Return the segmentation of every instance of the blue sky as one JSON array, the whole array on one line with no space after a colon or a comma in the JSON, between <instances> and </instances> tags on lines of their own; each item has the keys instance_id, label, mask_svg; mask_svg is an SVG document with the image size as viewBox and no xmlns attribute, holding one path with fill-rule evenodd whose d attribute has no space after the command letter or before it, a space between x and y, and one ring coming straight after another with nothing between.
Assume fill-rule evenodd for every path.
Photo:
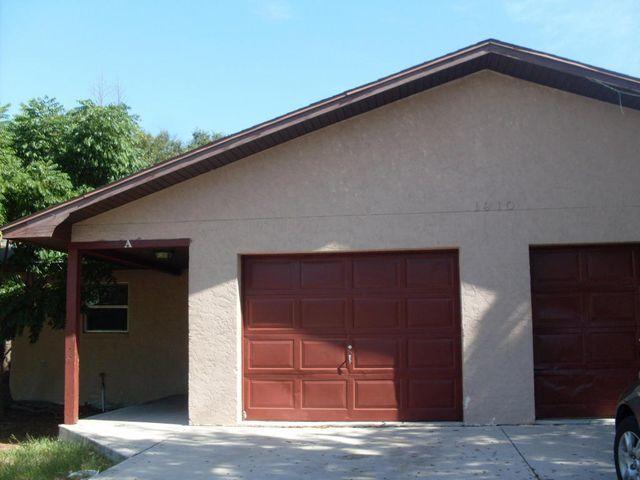
<instances>
[{"instance_id":1,"label":"blue sky","mask_svg":"<svg viewBox=\"0 0 640 480\"><path fill-rule=\"evenodd\" d=\"M490 37L575 59L640 77L640 0L513 0L489 1L455 0L448 1L308 0L238 0L225 2L212 0L0 0L0 103L12 103L13 109L31 97L49 95L71 108L78 99L102 96L108 101L116 99L116 91L139 117L145 129L156 133L163 128L185 140L195 127L230 133L355 86Z\"/></svg>"}]
</instances>

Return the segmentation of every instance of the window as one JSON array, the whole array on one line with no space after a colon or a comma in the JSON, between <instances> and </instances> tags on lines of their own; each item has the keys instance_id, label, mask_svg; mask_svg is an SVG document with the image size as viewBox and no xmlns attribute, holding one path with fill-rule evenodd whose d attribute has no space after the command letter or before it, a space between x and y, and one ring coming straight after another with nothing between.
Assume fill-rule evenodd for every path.
<instances>
[{"instance_id":1,"label":"window","mask_svg":"<svg viewBox=\"0 0 640 480\"><path fill-rule=\"evenodd\" d=\"M128 284L111 284L102 286L98 296L99 298L97 303L89 306L86 313L84 331L88 333L103 332L110 332L119 333L128 332Z\"/></svg>"}]
</instances>

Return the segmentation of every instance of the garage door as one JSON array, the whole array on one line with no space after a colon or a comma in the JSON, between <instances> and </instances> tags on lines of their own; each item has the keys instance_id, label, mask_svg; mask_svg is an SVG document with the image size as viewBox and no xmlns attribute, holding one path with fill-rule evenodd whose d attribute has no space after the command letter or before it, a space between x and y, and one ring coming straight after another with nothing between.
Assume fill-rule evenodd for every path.
<instances>
[{"instance_id":1,"label":"garage door","mask_svg":"<svg viewBox=\"0 0 640 480\"><path fill-rule=\"evenodd\" d=\"M461 420L460 331L457 252L412 253L330 254L290 256L252 256L243 258L243 337L244 411L247 419L274 420Z\"/></svg>"},{"instance_id":2,"label":"garage door","mask_svg":"<svg viewBox=\"0 0 640 480\"><path fill-rule=\"evenodd\" d=\"M627 385L637 378L639 366L638 317L638 246L610 246L531 249L531 260L536 412L537 418L563 417L597 417L614 415L617 397Z\"/></svg>"}]
</instances>

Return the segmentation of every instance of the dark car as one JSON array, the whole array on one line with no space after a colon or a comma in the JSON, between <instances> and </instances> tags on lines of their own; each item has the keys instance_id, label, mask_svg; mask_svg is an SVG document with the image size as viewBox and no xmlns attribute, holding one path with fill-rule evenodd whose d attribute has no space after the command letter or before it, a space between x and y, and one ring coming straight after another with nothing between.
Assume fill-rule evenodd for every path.
<instances>
[{"instance_id":1,"label":"dark car","mask_svg":"<svg viewBox=\"0 0 640 480\"><path fill-rule=\"evenodd\" d=\"M620 397L617 408L615 421L616 431L614 446L614 454L617 476L619 480L640 479L640 429L639 425L640 411L640 381L635 381Z\"/></svg>"}]
</instances>

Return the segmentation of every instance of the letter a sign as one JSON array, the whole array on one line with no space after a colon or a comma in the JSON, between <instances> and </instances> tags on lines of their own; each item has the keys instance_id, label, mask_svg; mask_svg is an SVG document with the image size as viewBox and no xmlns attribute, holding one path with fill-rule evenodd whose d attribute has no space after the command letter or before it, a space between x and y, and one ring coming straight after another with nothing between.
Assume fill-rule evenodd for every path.
<instances>
[{"instance_id":1,"label":"letter a sign","mask_svg":"<svg viewBox=\"0 0 640 480\"><path fill-rule=\"evenodd\" d=\"M132 244L131 244L130 240L126 240L125 243L124 248L132 248Z\"/></svg>"}]
</instances>

